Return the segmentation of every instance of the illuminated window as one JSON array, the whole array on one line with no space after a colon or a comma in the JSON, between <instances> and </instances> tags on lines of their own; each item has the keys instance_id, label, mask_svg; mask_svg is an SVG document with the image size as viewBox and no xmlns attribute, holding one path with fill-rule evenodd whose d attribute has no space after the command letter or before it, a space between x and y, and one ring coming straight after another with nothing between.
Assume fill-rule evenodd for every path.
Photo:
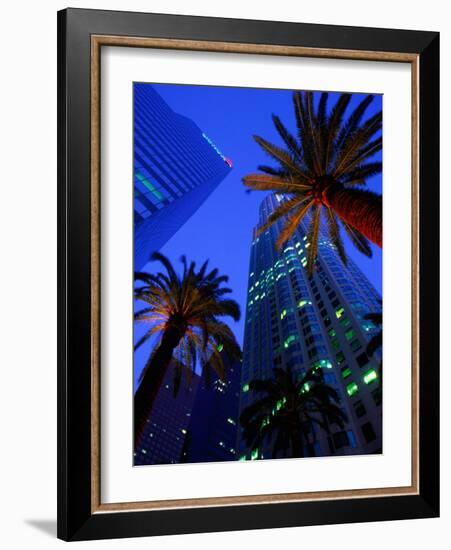
<instances>
[{"instance_id":1,"label":"illuminated window","mask_svg":"<svg viewBox=\"0 0 451 550\"><path fill-rule=\"evenodd\" d=\"M248 385L247 383L243 385L242 390L244 393L249 391L249 383Z\"/></svg>"},{"instance_id":2,"label":"illuminated window","mask_svg":"<svg viewBox=\"0 0 451 550\"><path fill-rule=\"evenodd\" d=\"M363 375L363 379L366 384L369 384L376 380L379 377L374 369L370 369Z\"/></svg>"},{"instance_id":3,"label":"illuminated window","mask_svg":"<svg viewBox=\"0 0 451 550\"><path fill-rule=\"evenodd\" d=\"M346 389L349 396L353 396L357 394L358 392L358 386L355 382L351 382L351 383L347 385Z\"/></svg>"},{"instance_id":4,"label":"illuminated window","mask_svg":"<svg viewBox=\"0 0 451 550\"><path fill-rule=\"evenodd\" d=\"M344 312L345 311L343 307L341 307L337 309L335 313L337 318L338 319L339 319L343 316Z\"/></svg>"},{"instance_id":5,"label":"illuminated window","mask_svg":"<svg viewBox=\"0 0 451 550\"><path fill-rule=\"evenodd\" d=\"M355 331L351 328L345 332L345 336L348 341L352 340L355 336Z\"/></svg>"},{"instance_id":6,"label":"illuminated window","mask_svg":"<svg viewBox=\"0 0 451 550\"><path fill-rule=\"evenodd\" d=\"M239 457L238 461L246 461L246 455L243 455Z\"/></svg>"},{"instance_id":7,"label":"illuminated window","mask_svg":"<svg viewBox=\"0 0 451 550\"><path fill-rule=\"evenodd\" d=\"M331 338L334 338L336 336L336 332L334 328L330 328L332 329L329 329L328 334Z\"/></svg>"},{"instance_id":8,"label":"illuminated window","mask_svg":"<svg viewBox=\"0 0 451 550\"><path fill-rule=\"evenodd\" d=\"M285 308L281 313L280 318L283 319L285 319L283 318L287 315L287 311Z\"/></svg>"},{"instance_id":9,"label":"illuminated window","mask_svg":"<svg viewBox=\"0 0 451 550\"><path fill-rule=\"evenodd\" d=\"M284 342L284 348L289 348L289 347L293 342L297 340L297 336L295 335L290 335Z\"/></svg>"},{"instance_id":10,"label":"illuminated window","mask_svg":"<svg viewBox=\"0 0 451 550\"><path fill-rule=\"evenodd\" d=\"M148 189L149 189L156 198L160 201L164 199L164 197L148 179L144 177L141 173L137 172L136 171L135 175L138 180Z\"/></svg>"},{"instance_id":11,"label":"illuminated window","mask_svg":"<svg viewBox=\"0 0 451 550\"><path fill-rule=\"evenodd\" d=\"M298 308L302 308L306 305L310 305L313 303L309 300L301 300L298 304Z\"/></svg>"},{"instance_id":12,"label":"illuminated window","mask_svg":"<svg viewBox=\"0 0 451 550\"><path fill-rule=\"evenodd\" d=\"M321 359L316 361L312 364L312 368L316 370L316 369L320 368L324 368L331 369L332 367L332 363L327 359Z\"/></svg>"},{"instance_id":13,"label":"illuminated window","mask_svg":"<svg viewBox=\"0 0 451 550\"><path fill-rule=\"evenodd\" d=\"M222 351L224 346L223 345L221 342L219 345L218 343L217 350L219 352L221 352Z\"/></svg>"},{"instance_id":14,"label":"illuminated window","mask_svg":"<svg viewBox=\"0 0 451 550\"><path fill-rule=\"evenodd\" d=\"M236 425L236 423L233 419L229 417L228 419L227 417L227 422L233 425Z\"/></svg>"},{"instance_id":15,"label":"illuminated window","mask_svg":"<svg viewBox=\"0 0 451 550\"><path fill-rule=\"evenodd\" d=\"M343 367L341 370L342 377L345 379L349 377L352 373L349 367Z\"/></svg>"},{"instance_id":16,"label":"illuminated window","mask_svg":"<svg viewBox=\"0 0 451 550\"><path fill-rule=\"evenodd\" d=\"M258 448L253 450L252 449L251 456L251 460L255 460L258 459Z\"/></svg>"}]
</instances>

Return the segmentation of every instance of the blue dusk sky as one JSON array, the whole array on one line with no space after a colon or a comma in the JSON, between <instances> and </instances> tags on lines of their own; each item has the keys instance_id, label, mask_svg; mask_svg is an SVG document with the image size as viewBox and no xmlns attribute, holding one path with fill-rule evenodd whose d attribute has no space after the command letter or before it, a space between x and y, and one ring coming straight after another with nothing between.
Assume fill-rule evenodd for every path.
<instances>
[{"instance_id":1,"label":"blue dusk sky","mask_svg":"<svg viewBox=\"0 0 451 550\"><path fill-rule=\"evenodd\" d=\"M208 258L210 267L217 267L221 273L229 276L229 285L233 290L232 297L241 305L242 319L238 323L230 322L240 345L243 340L250 251L253 229L257 222L259 205L267 193L255 191L248 194L242 182L243 175L257 172L257 166L261 164L276 165L253 140L253 135L258 135L282 147L282 141L276 131L271 118L272 113L278 115L291 132L296 134L292 97L292 91L284 90L153 84L154 88L174 111L192 119L210 138L222 153L233 161L233 169L182 228L166 244L160 251L170 258L176 268L181 267L179 259L185 253L188 260L195 260L199 265ZM356 250L342 230L342 235L348 255L353 259L380 293L382 285L382 251L373 245L373 258L368 259ZM135 353L135 377L139 373L148 354L147 345ZM367 180L367 188L382 194L382 176L376 176ZM382 108L382 96L376 96L365 116L370 116ZM354 94L348 109L347 114L364 98L363 94ZM160 266L151 261L143 270L151 272ZM339 94L329 93L329 107L333 106ZM374 156L374 160L381 160L380 154Z\"/></svg>"}]
</instances>

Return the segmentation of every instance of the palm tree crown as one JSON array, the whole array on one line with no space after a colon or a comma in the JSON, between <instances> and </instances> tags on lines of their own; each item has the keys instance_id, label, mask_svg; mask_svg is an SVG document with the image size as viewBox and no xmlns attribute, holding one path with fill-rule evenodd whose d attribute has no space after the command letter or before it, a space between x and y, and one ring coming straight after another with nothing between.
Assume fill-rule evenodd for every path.
<instances>
[{"instance_id":1,"label":"palm tree crown","mask_svg":"<svg viewBox=\"0 0 451 550\"><path fill-rule=\"evenodd\" d=\"M135 274L135 280L141 284L135 289L135 298L145 303L145 307L135 313L134 317L136 322L149 324L149 328L135 345L135 350L156 334L160 335L158 343L153 350L141 375L140 384L135 395L135 443L152 409L154 399L170 363L174 366L174 386L177 392L183 368L189 378L198 363L207 377L212 369L221 379L225 378L224 365L221 352L225 353L230 359L238 359L241 355L241 350L232 331L222 318L229 317L238 321L240 317L240 309L236 301L223 297L232 291L222 285L228 281L228 276L219 275L217 268L208 272L208 262L204 263L197 272L195 262L188 264L185 257L182 257L183 270L180 276L166 257L159 253L154 253L152 259L159 261L166 271L153 274L139 272Z\"/></svg>"},{"instance_id":2,"label":"palm tree crown","mask_svg":"<svg viewBox=\"0 0 451 550\"><path fill-rule=\"evenodd\" d=\"M297 131L297 137L290 133L277 116L273 115L273 122L286 148L281 148L258 136L254 136L255 140L276 163L277 167L259 166L263 174L252 174L244 177L243 183L252 190L271 190L285 197L281 204L269 217L268 221L259 230L260 234L279 219L285 220L277 242L277 248L281 248L292 235L306 214L310 213L308 236L310 244L307 269L311 274L316 256L322 212L326 222L330 238L345 264L346 257L337 216L355 246L367 256L371 256L371 249L367 239L382 247L382 203L380 195L361 188L369 177L382 172L382 162L368 162L372 156L383 148L380 133L382 126L382 112L380 111L363 121L364 115L375 96L367 95L345 120L345 113L352 96L342 93L328 115L328 92L322 92L315 110L313 92L294 92L293 97Z\"/></svg>"},{"instance_id":3,"label":"palm tree crown","mask_svg":"<svg viewBox=\"0 0 451 550\"><path fill-rule=\"evenodd\" d=\"M330 426L335 424L343 428L346 416L339 406L339 396L335 389L325 383L322 368L312 368L304 375L300 377L295 377L291 369L274 368L274 378L261 380L254 380L249 383L249 390L259 394L259 399L244 409L240 417L240 422L243 427L243 435L247 445L254 452L260 449L265 440L271 442L273 459L281 452L286 456L295 457L304 457L304 446L311 446L310 436L314 423L329 432Z\"/></svg>"}]
</instances>

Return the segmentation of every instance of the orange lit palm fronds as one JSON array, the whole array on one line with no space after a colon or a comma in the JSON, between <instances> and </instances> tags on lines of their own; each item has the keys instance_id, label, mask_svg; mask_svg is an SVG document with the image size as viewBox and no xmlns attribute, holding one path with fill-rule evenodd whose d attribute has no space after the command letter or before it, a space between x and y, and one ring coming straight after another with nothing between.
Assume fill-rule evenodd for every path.
<instances>
[{"instance_id":1,"label":"orange lit palm fronds","mask_svg":"<svg viewBox=\"0 0 451 550\"><path fill-rule=\"evenodd\" d=\"M250 190L273 191L284 198L260 229L259 234L278 221L283 221L276 246L280 250L305 217L309 214L310 249L308 255L307 270L311 274L317 254L318 240L321 216L327 224L330 239L345 264L346 256L340 234L341 224L353 243L362 253L372 256L368 240L382 247L382 204L380 195L358 188L366 184L368 178L381 173L382 163L369 161L373 155L382 149L382 111L378 112L364 120L368 108L375 97L367 94L346 118L345 114L351 100L351 94L341 94L333 107L328 112L328 92L321 93L315 108L313 92L294 92L293 101L297 133L296 137L288 130L277 116L273 115L273 122L284 145L283 149L259 136L254 136L257 143L276 163L276 167L258 166L262 173L251 174L244 177L243 182Z\"/></svg>"}]
</instances>

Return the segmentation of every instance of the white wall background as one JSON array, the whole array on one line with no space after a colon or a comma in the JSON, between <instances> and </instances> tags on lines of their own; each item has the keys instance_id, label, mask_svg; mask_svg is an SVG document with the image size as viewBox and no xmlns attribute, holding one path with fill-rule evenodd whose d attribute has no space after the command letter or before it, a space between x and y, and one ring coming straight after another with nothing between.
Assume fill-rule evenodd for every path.
<instances>
[{"instance_id":1,"label":"white wall background","mask_svg":"<svg viewBox=\"0 0 451 550\"><path fill-rule=\"evenodd\" d=\"M56 11L67 6L64 2L53 0L38 3L27 1L5 3L2 9L0 111L0 247L2 268L0 272L0 424L1 428L0 481L0 540L4 548L52 548L63 543L55 539L56 533ZM434 30L442 32L442 236L442 281L451 280L450 248L451 220L448 209L451 197L450 170L446 162L451 146L449 126L450 112L451 20L442 0L412 0L408 3L379 0L372 6L360 0L324 0L312 3L281 0L275 2L230 0L222 4L204 0L155 0L151 2L109 0L93 2L72 0L71 7L82 7L305 22ZM210 534L84 543L84 548L99 545L117 548L143 548L151 543L153 549L192 548L196 549L242 547L266 548L311 546L340 549L362 542L367 550L404 545L412 550L425 548L432 543L441 548L440 540L449 539L449 523L451 518L450 479L450 400L445 389L450 386L451 378L447 357L443 351L442 356L442 508L442 519ZM450 283L442 288L442 341L449 339Z\"/></svg>"}]
</instances>

